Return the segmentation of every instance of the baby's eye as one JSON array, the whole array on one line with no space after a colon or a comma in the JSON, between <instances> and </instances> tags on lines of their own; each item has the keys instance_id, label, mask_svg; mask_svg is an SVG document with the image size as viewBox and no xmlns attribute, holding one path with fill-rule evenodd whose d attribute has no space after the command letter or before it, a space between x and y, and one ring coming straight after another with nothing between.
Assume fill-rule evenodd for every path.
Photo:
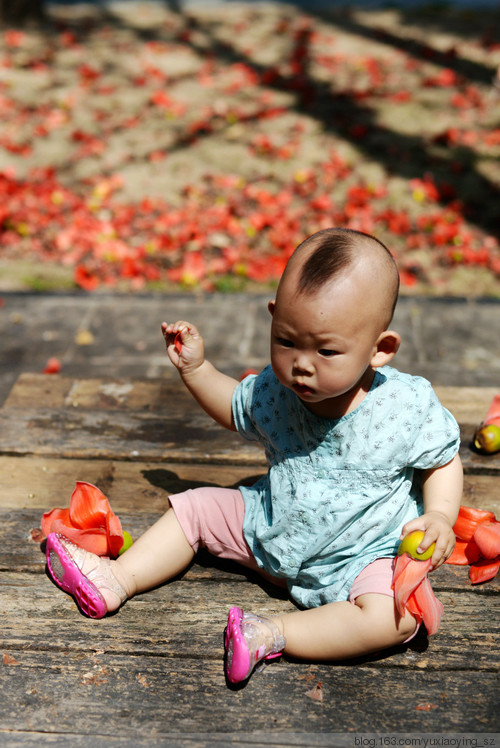
<instances>
[{"instance_id":1,"label":"baby's eye","mask_svg":"<svg viewBox=\"0 0 500 748\"><path fill-rule=\"evenodd\" d=\"M280 345L287 348L292 348L293 346L293 342L287 339L276 337L276 342Z\"/></svg>"},{"instance_id":2,"label":"baby's eye","mask_svg":"<svg viewBox=\"0 0 500 748\"><path fill-rule=\"evenodd\" d=\"M321 349L318 351L321 356L326 357L332 357L336 355L337 351L329 349Z\"/></svg>"}]
</instances>

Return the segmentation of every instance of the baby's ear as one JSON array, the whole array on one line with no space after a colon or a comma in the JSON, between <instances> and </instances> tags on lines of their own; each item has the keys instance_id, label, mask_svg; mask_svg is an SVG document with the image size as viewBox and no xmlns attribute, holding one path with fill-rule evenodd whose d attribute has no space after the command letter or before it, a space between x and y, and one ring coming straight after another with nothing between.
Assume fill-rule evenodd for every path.
<instances>
[{"instance_id":1,"label":"baby's ear","mask_svg":"<svg viewBox=\"0 0 500 748\"><path fill-rule=\"evenodd\" d=\"M401 340L399 333L391 330L386 330L381 334L377 340L373 355L370 363L373 368L378 368L387 364L390 362L397 352L400 346Z\"/></svg>"},{"instance_id":2,"label":"baby's ear","mask_svg":"<svg viewBox=\"0 0 500 748\"><path fill-rule=\"evenodd\" d=\"M275 302L276 301L272 300L268 302L268 309L272 317L274 315L275 307Z\"/></svg>"}]
</instances>

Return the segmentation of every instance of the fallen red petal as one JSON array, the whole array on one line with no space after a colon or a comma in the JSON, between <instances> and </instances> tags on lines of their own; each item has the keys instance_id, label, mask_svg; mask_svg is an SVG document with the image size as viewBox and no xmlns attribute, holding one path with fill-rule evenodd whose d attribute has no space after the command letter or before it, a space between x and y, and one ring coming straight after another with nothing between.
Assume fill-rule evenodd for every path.
<instances>
[{"instance_id":1,"label":"fallen red petal","mask_svg":"<svg viewBox=\"0 0 500 748\"><path fill-rule=\"evenodd\" d=\"M484 420L483 425L494 423L495 424L500 425L500 394L496 394L493 398L490 404L488 411Z\"/></svg>"},{"instance_id":2,"label":"fallen red petal","mask_svg":"<svg viewBox=\"0 0 500 748\"><path fill-rule=\"evenodd\" d=\"M489 561L478 562L471 565L469 572L469 577L472 584L479 584L493 579L498 573L500 566L500 559L493 562Z\"/></svg>"},{"instance_id":3,"label":"fallen red petal","mask_svg":"<svg viewBox=\"0 0 500 748\"><path fill-rule=\"evenodd\" d=\"M55 357L48 358L48 360L43 370L43 374L56 374L61 371L62 365L59 359Z\"/></svg>"},{"instance_id":4,"label":"fallen red petal","mask_svg":"<svg viewBox=\"0 0 500 748\"><path fill-rule=\"evenodd\" d=\"M41 525L42 532L47 536L52 532L60 532L71 541L85 549L98 555L116 557L123 545L123 534L119 518L114 514L105 495L96 487L86 482L78 481L70 499L70 507L65 509L55 508L43 514Z\"/></svg>"},{"instance_id":5,"label":"fallen red petal","mask_svg":"<svg viewBox=\"0 0 500 748\"><path fill-rule=\"evenodd\" d=\"M306 692L306 696L307 696L312 699L318 701L323 701L323 691L322 684L318 683L315 688L312 689Z\"/></svg>"},{"instance_id":6,"label":"fallen red petal","mask_svg":"<svg viewBox=\"0 0 500 748\"><path fill-rule=\"evenodd\" d=\"M450 557L444 562L451 565L469 565L481 559L481 552L473 539L466 541L457 540L455 547Z\"/></svg>"},{"instance_id":7,"label":"fallen red petal","mask_svg":"<svg viewBox=\"0 0 500 748\"><path fill-rule=\"evenodd\" d=\"M494 521L496 522L485 522L479 525L474 534L473 538L480 552L485 559L493 559L500 555L500 522Z\"/></svg>"},{"instance_id":8,"label":"fallen red petal","mask_svg":"<svg viewBox=\"0 0 500 748\"><path fill-rule=\"evenodd\" d=\"M399 614L403 615L408 611L415 617L417 621L425 624L429 636L435 634L439 627L443 611L443 606L434 594L428 576L431 565L431 558L424 561L414 559L405 553L396 558L393 582L396 608Z\"/></svg>"},{"instance_id":9,"label":"fallen red petal","mask_svg":"<svg viewBox=\"0 0 500 748\"><path fill-rule=\"evenodd\" d=\"M438 705L429 702L416 705L415 709L421 711L427 711L427 712L438 708Z\"/></svg>"},{"instance_id":10,"label":"fallen red petal","mask_svg":"<svg viewBox=\"0 0 500 748\"><path fill-rule=\"evenodd\" d=\"M434 595L429 578L425 577L423 581L418 586L413 593L415 601L429 636L434 635L438 631L444 609L442 604Z\"/></svg>"},{"instance_id":11,"label":"fallen red petal","mask_svg":"<svg viewBox=\"0 0 500 748\"><path fill-rule=\"evenodd\" d=\"M17 660L12 656L7 653L3 653L3 664L9 666L14 666L19 665L19 661Z\"/></svg>"},{"instance_id":12,"label":"fallen red petal","mask_svg":"<svg viewBox=\"0 0 500 748\"><path fill-rule=\"evenodd\" d=\"M477 528L482 522L491 521L495 521L495 516L493 512L466 506L460 506L459 515L453 529L457 537L461 540L465 540L467 541L472 539Z\"/></svg>"},{"instance_id":13,"label":"fallen red petal","mask_svg":"<svg viewBox=\"0 0 500 748\"><path fill-rule=\"evenodd\" d=\"M252 368L248 368L243 371L239 377L239 381L241 381L247 377L248 376L253 375L257 375L258 371Z\"/></svg>"},{"instance_id":14,"label":"fallen red petal","mask_svg":"<svg viewBox=\"0 0 500 748\"><path fill-rule=\"evenodd\" d=\"M42 532L41 528L34 528L30 530L30 537L33 542L39 544L43 542L46 538L45 534Z\"/></svg>"}]
</instances>

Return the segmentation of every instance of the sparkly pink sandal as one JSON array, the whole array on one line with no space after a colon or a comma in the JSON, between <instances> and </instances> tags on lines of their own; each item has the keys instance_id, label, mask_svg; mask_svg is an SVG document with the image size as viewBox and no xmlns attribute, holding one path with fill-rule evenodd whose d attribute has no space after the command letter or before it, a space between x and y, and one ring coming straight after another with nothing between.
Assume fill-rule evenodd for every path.
<instances>
[{"instance_id":1,"label":"sparkly pink sandal","mask_svg":"<svg viewBox=\"0 0 500 748\"><path fill-rule=\"evenodd\" d=\"M73 596L82 612L92 618L102 618L108 611L106 603L97 586L111 590L124 602L127 598L125 591L115 579L112 574L108 559L98 557L99 564L90 569L85 575L82 571L77 561L83 566L86 559L92 557L93 555L75 545L60 533L50 533L47 539L46 548L46 554L48 570L53 580L59 587ZM74 551L73 556L68 552L67 547ZM109 564L103 570L102 562Z\"/></svg>"},{"instance_id":2,"label":"sparkly pink sandal","mask_svg":"<svg viewBox=\"0 0 500 748\"><path fill-rule=\"evenodd\" d=\"M247 679L258 662L279 657L286 644L284 637L280 633L278 627L271 620L248 613L237 607L233 607L229 612L225 638L226 662L226 671L228 679L231 683L237 683ZM263 642L263 625L268 629L268 643Z\"/></svg>"}]
</instances>

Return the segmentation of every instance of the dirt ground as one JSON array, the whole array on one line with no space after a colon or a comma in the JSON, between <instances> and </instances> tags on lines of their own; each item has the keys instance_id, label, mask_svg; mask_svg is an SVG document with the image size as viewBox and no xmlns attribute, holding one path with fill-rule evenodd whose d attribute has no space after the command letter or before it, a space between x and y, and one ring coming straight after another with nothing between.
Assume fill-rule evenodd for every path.
<instances>
[{"instance_id":1,"label":"dirt ground","mask_svg":"<svg viewBox=\"0 0 500 748\"><path fill-rule=\"evenodd\" d=\"M411 293L500 296L499 203L500 171L500 90L493 85L500 58L500 15L492 11L341 10L306 14L292 4L271 3L210 5L176 13L169 3L128 2L111 6L52 6L46 27L0 31L0 171L3 175L0 250L0 290L27 288L107 287L156 289L164 284L177 287L234 290L275 282L286 254L305 235L334 222L374 233L391 247L399 262L405 289ZM172 236L167 247L158 234Z\"/></svg>"}]
</instances>

